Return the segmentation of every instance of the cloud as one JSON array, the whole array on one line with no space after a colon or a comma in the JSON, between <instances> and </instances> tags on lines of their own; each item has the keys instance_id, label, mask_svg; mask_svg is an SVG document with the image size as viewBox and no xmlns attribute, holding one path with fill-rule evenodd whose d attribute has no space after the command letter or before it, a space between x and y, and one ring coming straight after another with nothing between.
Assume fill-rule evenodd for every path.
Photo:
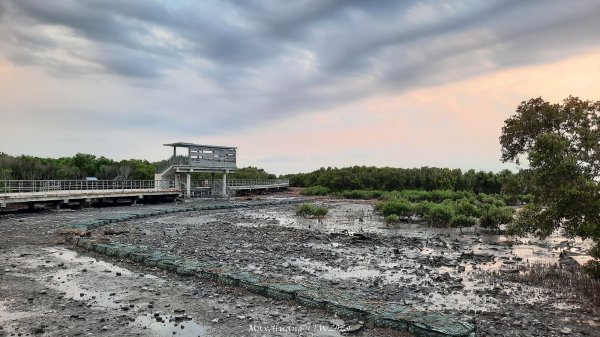
<instances>
[{"instance_id":1,"label":"cloud","mask_svg":"<svg viewBox=\"0 0 600 337\"><path fill-rule=\"evenodd\" d=\"M133 92L131 98L144 108L142 116L116 104L106 106L105 110L84 109L80 106L51 106L47 110L84 111L93 119L100 119L108 112L128 120L146 116L144 125L185 134L197 133L197 125L203 125L203 133L214 134L258 126L267 121L288 118L295 115L347 105L359 99L382 93L399 93L418 88L448 83L496 70L552 61L600 46L600 35L592 33L600 30L600 4L592 0L575 1L547 0L533 2L513 0L484 1L466 0L447 3L436 1L375 1L309 0L293 2L269 1L206 1L200 2L149 0L55 0L50 3L33 0L6 0L0 3L0 57L17 65L35 68L60 81L77 81L90 90L109 81L117 87L130 86Z\"/></svg>"}]
</instances>

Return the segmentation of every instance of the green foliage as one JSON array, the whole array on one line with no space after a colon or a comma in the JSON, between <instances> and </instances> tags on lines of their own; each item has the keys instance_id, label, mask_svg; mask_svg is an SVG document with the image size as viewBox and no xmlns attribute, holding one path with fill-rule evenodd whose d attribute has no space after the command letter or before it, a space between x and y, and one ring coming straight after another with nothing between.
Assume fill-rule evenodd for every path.
<instances>
[{"instance_id":1,"label":"green foliage","mask_svg":"<svg viewBox=\"0 0 600 337\"><path fill-rule=\"evenodd\" d=\"M335 193L335 195L340 196L347 199L360 199L364 200L371 199L379 199L383 196L385 192L377 190L347 190L337 193Z\"/></svg>"},{"instance_id":2,"label":"green foliage","mask_svg":"<svg viewBox=\"0 0 600 337\"><path fill-rule=\"evenodd\" d=\"M383 200L375 203L375 210L385 216L394 215L407 219L414 216L422 219L432 226L441 227L467 227L476 225L478 217L484 228L497 228L501 224L508 224L512 221L514 210L504 206L503 197L496 195L476 195L470 192L438 191L422 191L408 190L389 192L382 196ZM411 204L410 199L417 202Z\"/></svg>"},{"instance_id":3,"label":"green foliage","mask_svg":"<svg viewBox=\"0 0 600 337\"><path fill-rule=\"evenodd\" d=\"M415 204L414 208L414 214L420 218L424 218L426 214L428 214L430 210L435 204L431 202L427 201L425 201Z\"/></svg>"},{"instance_id":4,"label":"green foliage","mask_svg":"<svg viewBox=\"0 0 600 337\"><path fill-rule=\"evenodd\" d=\"M476 225L477 221L476 217L459 214L454 216L450 219L449 226L452 227L471 227Z\"/></svg>"},{"instance_id":5,"label":"green foliage","mask_svg":"<svg viewBox=\"0 0 600 337\"><path fill-rule=\"evenodd\" d=\"M445 227L449 225L451 220L455 215L454 208L446 204L434 204L424 216L424 220L429 224L436 227Z\"/></svg>"},{"instance_id":6,"label":"green foliage","mask_svg":"<svg viewBox=\"0 0 600 337\"><path fill-rule=\"evenodd\" d=\"M147 161L133 159L116 162L110 159L89 154L79 153L72 157L65 157L56 159L50 158L42 158L27 156L12 157L4 154L0 154L0 179L31 180L47 180L82 179L87 176L94 176L100 179L106 179L111 180L118 176L124 177L127 179L138 179L149 180L154 179L154 166Z\"/></svg>"},{"instance_id":7,"label":"green foliage","mask_svg":"<svg viewBox=\"0 0 600 337\"><path fill-rule=\"evenodd\" d=\"M461 199L454 203L454 206L456 214L459 215L476 218L480 216L481 212L479 208L468 199L464 198L465 199Z\"/></svg>"},{"instance_id":8,"label":"green foliage","mask_svg":"<svg viewBox=\"0 0 600 337\"><path fill-rule=\"evenodd\" d=\"M500 140L502 147L502 160L519 163L525 157L530 167L521 171L525 186L529 186L533 205L519 214L511 232L521 234L533 233L542 236L547 236L557 228L564 228L569 235L600 241L600 149L600 101L583 101L575 97L569 97L560 104L552 104L539 98L523 102L517 107L516 114L505 121ZM600 255L594 255L598 259Z\"/></svg>"},{"instance_id":9,"label":"green foliage","mask_svg":"<svg viewBox=\"0 0 600 337\"><path fill-rule=\"evenodd\" d=\"M11 180L12 178L12 170L7 168L3 169L0 169L0 180Z\"/></svg>"},{"instance_id":10,"label":"green foliage","mask_svg":"<svg viewBox=\"0 0 600 337\"><path fill-rule=\"evenodd\" d=\"M277 179L277 175L266 172L264 169L250 166L244 168L240 168L235 171L232 176L233 179L239 179L258 180Z\"/></svg>"},{"instance_id":11,"label":"green foliage","mask_svg":"<svg viewBox=\"0 0 600 337\"><path fill-rule=\"evenodd\" d=\"M55 159L51 158L40 158L29 156L12 157L0 152L0 180L4 179L27 180L42 179L47 180L82 179L88 176L94 176L102 180L111 180L117 177L132 180L153 180L157 167L164 167L165 161L151 163L145 160L133 159L117 161L103 157L97 157L91 154L78 153L74 156ZM250 179L254 180L269 179L276 179L276 176L256 167L239 168L233 177L237 179ZM193 180L210 179L210 174L194 174Z\"/></svg>"},{"instance_id":12,"label":"green foliage","mask_svg":"<svg viewBox=\"0 0 600 337\"><path fill-rule=\"evenodd\" d=\"M600 279L600 263L597 259L595 260L591 260L586 263L583 267L584 271L586 272L594 278L599 279Z\"/></svg>"},{"instance_id":13,"label":"green foliage","mask_svg":"<svg viewBox=\"0 0 600 337\"><path fill-rule=\"evenodd\" d=\"M384 218L384 222L387 224L391 224L398 223L400 222L400 218L398 215L394 214L390 214Z\"/></svg>"},{"instance_id":14,"label":"green foliage","mask_svg":"<svg viewBox=\"0 0 600 337\"><path fill-rule=\"evenodd\" d=\"M299 205L296 211L296 215L310 217L308 216L317 217L323 217L327 215L328 211L328 209L324 207L311 204L307 203L302 203L304 204Z\"/></svg>"},{"instance_id":15,"label":"green foliage","mask_svg":"<svg viewBox=\"0 0 600 337\"><path fill-rule=\"evenodd\" d=\"M483 207L482 210L481 215L479 219L481 227L489 229L498 229L501 224L510 224L513 220L514 210L508 207L499 207L495 205L485 205L488 207Z\"/></svg>"},{"instance_id":16,"label":"green foliage","mask_svg":"<svg viewBox=\"0 0 600 337\"><path fill-rule=\"evenodd\" d=\"M301 193L302 195L315 196L320 196L329 195L331 192L329 188L322 186L311 186L313 187L308 187L303 189Z\"/></svg>"},{"instance_id":17,"label":"green foliage","mask_svg":"<svg viewBox=\"0 0 600 337\"><path fill-rule=\"evenodd\" d=\"M322 168L311 173L291 174L284 177L290 180L291 186L302 187L323 186L337 192L348 190L376 190L383 191L406 190L416 190L431 191L435 190L454 191L468 191L476 193L500 193L503 181L508 180L512 174L510 171L504 171L497 174L490 172L478 172L471 170L463 173L460 169L455 169L424 167L408 169L384 167L383 168L359 166L342 168Z\"/></svg>"},{"instance_id":18,"label":"green foliage","mask_svg":"<svg viewBox=\"0 0 600 337\"><path fill-rule=\"evenodd\" d=\"M494 205L499 207L502 206L506 206L506 204L503 197L502 197L498 195L490 195L483 193L479 193L481 194L476 195L476 198L480 203L485 204L489 204Z\"/></svg>"},{"instance_id":19,"label":"green foliage","mask_svg":"<svg viewBox=\"0 0 600 337\"><path fill-rule=\"evenodd\" d=\"M379 202L375 205L375 209L380 212L385 216L394 214L402 218L406 218L410 217L413 213L413 208L411 204L405 199L395 199L391 200Z\"/></svg>"},{"instance_id":20,"label":"green foliage","mask_svg":"<svg viewBox=\"0 0 600 337\"><path fill-rule=\"evenodd\" d=\"M596 241L596 243L594 247L589 252L591 256L595 258L594 260L591 260L587 262L584 266L584 270L593 277L597 279L600 279L600 260L599 262L600 254L600 242Z\"/></svg>"}]
</instances>

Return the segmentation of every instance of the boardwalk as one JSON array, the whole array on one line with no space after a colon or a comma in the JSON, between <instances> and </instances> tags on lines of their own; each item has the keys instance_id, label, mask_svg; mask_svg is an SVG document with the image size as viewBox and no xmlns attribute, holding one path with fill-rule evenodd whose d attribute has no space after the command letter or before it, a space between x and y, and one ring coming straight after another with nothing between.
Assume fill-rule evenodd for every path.
<instances>
[{"instance_id":1,"label":"boardwalk","mask_svg":"<svg viewBox=\"0 0 600 337\"><path fill-rule=\"evenodd\" d=\"M172 181L156 180L128 180L124 181L102 180L96 181L74 180L0 180L0 207L6 207L11 204L53 203L57 205L73 203L89 203L106 199L128 199L135 200L154 197L173 198L180 196L185 189L177 185ZM252 191L285 188L289 186L289 180L273 179L275 180L231 180L227 182L227 190L233 192L240 190L247 190ZM197 185L197 189L209 189L220 181Z\"/></svg>"}]
</instances>

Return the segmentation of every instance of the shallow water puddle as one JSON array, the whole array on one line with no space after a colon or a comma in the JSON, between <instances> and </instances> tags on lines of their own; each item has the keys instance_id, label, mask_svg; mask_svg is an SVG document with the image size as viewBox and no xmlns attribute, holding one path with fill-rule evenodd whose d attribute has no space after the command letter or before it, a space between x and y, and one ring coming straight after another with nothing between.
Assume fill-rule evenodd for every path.
<instances>
[{"instance_id":1,"label":"shallow water puddle","mask_svg":"<svg viewBox=\"0 0 600 337\"><path fill-rule=\"evenodd\" d=\"M112 309L121 309L136 312L142 303L136 301L135 305L129 303L132 296L138 298L136 291L149 291L149 289L157 289L165 285L166 281L153 275L145 274L138 274L105 261L93 258L68 249L48 250L51 257L42 264L56 264L61 269L49 271L42 276L39 280L42 284L61 293L68 298L101 308ZM200 325L187 316L160 316L159 321L156 317L141 315L135 321L139 327L155 331L152 335L165 336L204 336L207 328ZM42 265L41 260L27 259L23 262L32 265ZM21 313L10 313L9 319L16 319ZM4 318L4 309L0 302L0 317Z\"/></svg>"},{"instance_id":2,"label":"shallow water puddle","mask_svg":"<svg viewBox=\"0 0 600 337\"><path fill-rule=\"evenodd\" d=\"M267 224L302 229L316 229L327 232L340 232L344 231L353 232L369 232L384 233L389 230L382 223L382 217L375 215L371 205L346 203L336 204L330 211L328 215L322 219L313 219L296 216L291 212L283 212L277 209L254 209L241 211L244 216L253 221L235 223L239 226L252 227L257 227Z\"/></svg>"}]
</instances>

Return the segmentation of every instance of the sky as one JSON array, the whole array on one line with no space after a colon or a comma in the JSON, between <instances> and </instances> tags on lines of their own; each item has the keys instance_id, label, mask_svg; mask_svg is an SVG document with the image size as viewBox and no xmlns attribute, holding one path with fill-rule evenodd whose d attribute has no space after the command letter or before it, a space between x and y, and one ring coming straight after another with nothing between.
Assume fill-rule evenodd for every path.
<instances>
[{"instance_id":1,"label":"sky","mask_svg":"<svg viewBox=\"0 0 600 337\"><path fill-rule=\"evenodd\" d=\"M71 156L79 152L117 159L139 158L154 161L168 158L172 150L161 145L178 141L238 147L238 167L257 166L276 174L307 172L323 167L341 167L357 165L404 167L430 166L497 171L516 166L500 162L499 136L504 122L522 101L537 97L556 103L571 95L590 100L600 100L600 2L596 0L403 1L319 0L278 1L92 0L0 0L0 153L46 157Z\"/></svg>"}]
</instances>

